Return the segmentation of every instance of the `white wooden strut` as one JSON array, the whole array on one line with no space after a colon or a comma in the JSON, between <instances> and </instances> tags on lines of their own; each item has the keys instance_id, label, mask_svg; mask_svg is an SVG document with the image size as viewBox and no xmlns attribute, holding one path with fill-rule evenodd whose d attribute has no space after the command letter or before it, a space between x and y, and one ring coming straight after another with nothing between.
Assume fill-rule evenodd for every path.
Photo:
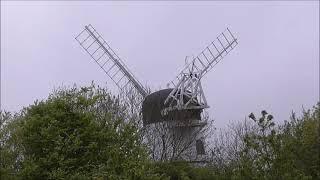
<instances>
[{"instance_id":1,"label":"white wooden strut","mask_svg":"<svg viewBox=\"0 0 320 180\"><path fill-rule=\"evenodd\" d=\"M206 74L238 44L237 40L228 28L223 32L209 45L182 70L176 78L176 79L170 82L169 85L173 86L173 89L164 102L165 108L161 111L162 115L166 115L170 111L174 110L193 109L203 109L209 107L206 100L202 87L201 82L202 77Z\"/></svg>"}]
</instances>

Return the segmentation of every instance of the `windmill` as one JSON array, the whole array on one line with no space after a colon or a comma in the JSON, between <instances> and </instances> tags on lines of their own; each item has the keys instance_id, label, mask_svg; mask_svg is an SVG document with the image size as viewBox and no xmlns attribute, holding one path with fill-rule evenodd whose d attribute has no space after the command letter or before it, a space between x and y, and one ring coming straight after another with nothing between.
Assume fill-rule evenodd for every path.
<instances>
[{"instance_id":1,"label":"windmill","mask_svg":"<svg viewBox=\"0 0 320 180\"><path fill-rule=\"evenodd\" d=\"M123 93L132 101L132 106L141 107L143 126L152 128L156 123L164 123L168 125L169 135L173 141L172 146L176 145L182 142L188 141L189 147L181 154L179 158L186 159L197 159L198 155L206 154L204 149L202 135L198 133L207 122L202 121L201 114L205 108L209 108L203 90L201 83L201 79L234 48L238 44L237 40L228 28L224 31L213 41L197 56L191 60L173 80L168 83L168 88L159 90L151 93L141 84L120 58L97 31L93 26L89 24L84 29L79 35L75 38L84 49L115 84L120 89L120 94ZM133 99L132 94L137 94ZM159 139L157 143L161 144Z\"/></svg>"}]
</instances>

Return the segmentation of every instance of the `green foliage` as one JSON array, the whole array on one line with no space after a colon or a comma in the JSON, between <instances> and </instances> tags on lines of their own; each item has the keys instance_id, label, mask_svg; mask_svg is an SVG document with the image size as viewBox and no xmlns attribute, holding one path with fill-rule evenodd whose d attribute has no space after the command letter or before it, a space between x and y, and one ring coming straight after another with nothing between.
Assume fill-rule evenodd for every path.
<instances>
[{"instance_id":1,"label":"green foliage","mask_svg":"<svg viewBox=\"0 0 320 180\"><path fill-rule=\"evenodd\" d=\"M244 177L252 179L315 179L320 178L320 172L319 174L320 164L319 154L320 149L319 138L319 131L320 115L319 117L320 102L313 110L303 111L303 115L301 118L297 118L293 112L289 122L285 122L285 124L277 127L273 121L273 116L268 114L266 111L262 111L260 119L256 119L255 115L251 113L249 116L255 123L257 130L246 134L243 140L244 147L241 151L239 167L234 169L234 177Z\"/></svg>"},{"instance_id":2,"label":"green foliage","mask_svg":"<svg viewBox=\"0 0 320 180\"><path fill-rule=\"evenodd\" d=\"M243 165L239 169L241 175L255 179L269 178L270 173L273 159L276 152L276 148L278 147L275 127L275 123L272 120L273 116L268 114L264 109L261 113L261 117L257 120L252 113L249 116L256 124L258 128L257 131L252 132L245 135L243 140L244 142L244 147L241 153L241 160Z\"/></svg>"},{"instance_id":3,"label":"green foliage","mask_svg":"<svg viewBox=\"0 0 320 180\"><path fill-rule=\"evenodd\" d=\"M18 138L14 133L13 135L14 130L15 132L16 122L12 122L13 117L9 112L1 111L0 114L0 167L0 177L6 179L14 179L15 177L15 169L17 169L19 165L17 161L19 158L19 150L20 148L18 143Z\"/></svg>"},{"instance_id":4,"label":"green foliage","mask_svg":"<svg viewBox=\"0 0 320 180\"><path fill-rule=\"evenodd\" d=\"M146 164L147 156L143 147L135 126L126 121L125 108L121 106L116 98L111 96L105 90L92 86L90 87L78 89L74 88L67 90L64 89L56 91L45 101L37 102L26 108L18 115L11 119L11 121L6 120L6 124L1 127L1 149L1 154L5 156L1 160L1 173L3 177L19 177L23 179L83 179L91 178L124 179L136 179L145 175L148 171Z\"/></svg>"},{"instance_id":5,"label":"green foliage","mask_svg":"<svg viewBox=\"0 0 320 180\"><path fill-rule=\"evenodd\" d=\"M320 102L313 110L303 111L303 115L300 119L296 117L295 113L292 113L290 120L280 127L282 133L279 135L278 140L280 145L278 153L277 158L274 163L274 167L277 171L278 176L283 175L286 177L304 179L313 179L320 178L320 161L319 157L320 151L319 126L320 122Z\"/></svg>"},{"instance_id":6,"label":"green foliage","mask_svg":"<svg viewBox=\"0 0 320 180\"><path fill-rule=\"evenodd\" d=\"M201 167L193 166L189 163L181 161L182 162L159 162L154 164L154 170L157 174L161 175L161 179L176 180L208 180L217 179L218 176L216 176L214 171L209 167Z\"/></svg>"},{"instance_id":7,"label":"green foliage","mask_svg":"<svg viewBox=\"0 0 320 180\"><path fill-rule=\"evenodd\" d=\"M293 113L288 121L281 125L276 125L273 116L263 109L259 118L251 112L249 116L251 123L238 124L229 128L226 136L219 136L216 146L212 149L212 157L208 158L209 163L196 166L186 162L154 162L150 161L139 130L130 120L126 106L104 89L91 85L90 87L63 89L57 90L50 94L47 100L37 101L14 115L4 111L0 111L0 179L148 179L175 180L238 179L320 179L320 138L319 134L320 114L320 102L312 110L304 110L302 116L298 117Z\"/></svg>"}]
</instances>

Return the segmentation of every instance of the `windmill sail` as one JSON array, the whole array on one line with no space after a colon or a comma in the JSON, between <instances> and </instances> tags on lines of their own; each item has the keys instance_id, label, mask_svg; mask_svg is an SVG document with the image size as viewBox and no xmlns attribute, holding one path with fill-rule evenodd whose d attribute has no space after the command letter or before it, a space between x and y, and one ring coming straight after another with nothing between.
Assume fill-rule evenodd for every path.
<instances>
[{"instance_id":1,"label":"windmill sail","mask_svg":"<svg viewBox=\"0 0 320 180\"><path fill-rule=\"evenodd\" d=\"M191 109L201 109L208 108L207 102L202 88L201 82L201 78L207 73L219 62L238 44L237 40L228 28L223 32L209 45L183 69L175 79L169 83L173 88L173 89L164 102L164 105L169 106L162 110L162 115L166 115L169 112L174 110Z\"/></svg>"},{"instance_id":2,"label":"windmill sail","mask_svg":"<svg viewBox=\"0 0 320 180\"><path fill-rule=\"evenodd\" d=\"M212 42L196 57L189 63L184 68L175 79L170 82L169 81L169 86L171 86L176 87L179 82L184 74L188 73L189 69L194 68L194 70L198 72L200 78L204 76L207 73L219 62L238 44L237 40L233 35L229 29L228 27L224 32L223 32Z\"/></svg>"},{"instance_id":3,"label":"windmill sail","mask_svg":"<svg viewBox=\"0 0 320 180\"><path fill-rule=\"evenodd\" d=\"M133 75L126 66L120 58L113 50L96 30L93 26L89 24L89 25L84 27L86 28L75 38L84 49L100 67L113 81L117 85L121 92L123 92L129 95L135 94L134 91L141 95L143 99L147 95L147 91L145 89L141 84Z\"/></svg>"}]
</instances>

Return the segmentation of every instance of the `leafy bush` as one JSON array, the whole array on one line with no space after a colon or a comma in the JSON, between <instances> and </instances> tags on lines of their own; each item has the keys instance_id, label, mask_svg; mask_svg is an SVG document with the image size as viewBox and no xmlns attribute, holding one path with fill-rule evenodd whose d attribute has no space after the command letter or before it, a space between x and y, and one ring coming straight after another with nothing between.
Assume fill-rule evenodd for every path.
<instances>
[{"instance_id":1,"label":"leafy bush","mask_svg":"<svg viewBox=\"0 0 320 180\"><path fill-rule=\"evenodd\" d=\"M209 167L201 167L195 166L187 162L181 161L175 162L177 161L172 161L174 162L158 162L154 164L154 172L155 172L165 179L176 180L192 180L190 179L199 180L208 180L217 179L217 176L216 176L214 171Z\"/></svg>"},{"instance_id":2,"label":"leafy bush","mask_svg":"<svg viewBox=\"0 0 320 180\"><path fill-rule=\"evenodd\" d=\"M292 113L290 120L281 125L276 126L272 115L268 114L265 110L261 112L261 117L257 118L252 112L249 117L252 121L251 123L246 121L243 123L232 125L225 134L220 135L216 142L212 151L212 160L211 164L217 171L223 177L227 177L231 179L320 179L320 140L319 135L320 113L320 102L311 110L303 111L302 117L296 117L295 113Z\"/></svg>"},{"instance_id":3,"label":"leafy bush","mask_svg":"<svg viewBox=\"0 0 320 180\"><path fill-rule=\"evenodd\" d=\"M151 162L149 158L145 147L142 143L142 137L140 131L132 121L132 117L128 115L127 106L104 89L92 85L88 87L64 89L59 89L50 94L47 100L36 102L13 115L4 111L0 111L0 151L1 155L0 168L0 179L146 179L185 180L194 179L198 180L215 179L320 179L320 138L319 134L320 114L320 102L311 110L304 110L302 117L296 117L295 112L291 115L290 120L281 125L276 125L273 116L262 110L261 115L258 119L252 112L249 116L250 121L229 126L228 131L217 137L212 145L211 156L206 159L209 163L196 166L186 162Z\"/></svg>"},{"instance_id":4,"label":"leafy bush","mask_svg":"<svg viewBox=\"0 0 320 180\"><path fill-rule=\"evenodd\" d=\"M20 177L23 179L61 179L98 178L100 177L110 179L135 179L139 177L143 177L149 171L145 165L147 158L144 147L142 145L136 127L126 121L125 107L120 105L117 98L113 97L103 89L92 86L79 89L75 87L71 89L60 89L51 94L47 100L35 103L24 109L17 115L11 118L6 117L6 122L1 125L1 154L5 156L1 162L1 176L5 178L16 177Z\"/></svg>"}]
</instances>

